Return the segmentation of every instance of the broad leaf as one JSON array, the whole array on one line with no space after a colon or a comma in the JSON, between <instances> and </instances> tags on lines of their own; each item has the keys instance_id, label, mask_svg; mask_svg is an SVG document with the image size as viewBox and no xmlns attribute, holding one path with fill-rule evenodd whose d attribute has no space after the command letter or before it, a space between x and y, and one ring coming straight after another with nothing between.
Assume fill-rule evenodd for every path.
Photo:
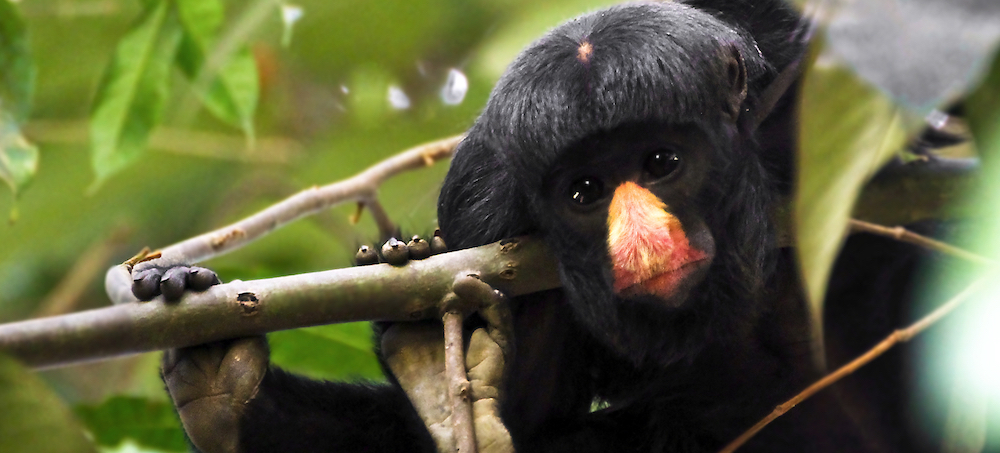
<instances>
[{"instance_id":1,"label":"broad leaf","mask_svg":"<svg viewBox=\"0 0 1000 453\"><path fill-rule=\"evenodd\" d=\"M11 190L15 196L30 182L37 170L38 158L37 148L22 135L18 124L27 119L30 110L34 86L35 69L30 53L25 24L15 8L8 0L0 0L0 178ZM12 212L12 218L17 215Z\"/></svg>"},{"instance_id":2,"label":"broad leaf","mask_svg":"<svg viewBox=\"0 0 1000 453\"><path fill-rule=\"evenodd\" d=\"M0 0L0 111L6 111L11 114L15 122L22 122L26 120L31 106L35 75L35 68L30 53L25 25L14 6L7 0Z\"/></svg>"},{"instance_id":3,"label":"broad leaf","mask_svg":"<svg viewBox=\"0 0 1000 453\"><path fill-rule=\"evenodd\" d=\"M150 133L160 121L168 97L170 68L175 56L181 36L181 27L167 1L162 0L146 10L137 26L119 42L98 91L90 123L92 154L92 164L97 176L96 185L136 160L145 149Z\"/></svg>"},{"instance_id":4,"label":"broad leaf","mask_svg":"<svg viewBox=\"0 0 1000 453\"><path fill-rule=\"evenodd\" d=\"M898 109L879 92L856 79L852 74L840 67L817 64L807 73L802 92L798 186L794 209L794 219L799 258L812 311L815 333L821 333L820 318L824 294L831 267L843 241L852 209L863 185L905 142Z\"/></svg>"},{"instance_id":5,"label":"broad leaf","mask_svg":"<svg viewBox=\"0 0 1000 453\"><path fill-rule=\"evenodd\" d=\"M114 447L126 440L131 440L139 446L168 451L187 451L188 447L179 421L171 403L163 401L152 401L144 398L115 396L96 406L81 406L76 408L77 415L90 431L98 445L105 447Z\"/></svg>"},{"instance_id":6,"label":"broad leaf","mask_svg":"<svg viewBox=\"0 0 1000 453\"><path fill-rule=\"evenodd\" d=\"M945 435L941 451L983 451L983 444L1000 445L1000 413L996 410L1000 397L1000 357L996 352L996 345L1000 343L1000 330L996 327L1000 318L1000 280L994 274L983 289L952 315L933 335L930 363L923 370L926 375L919 379L936 398L931 399L924 416L940 424L937 419L944 418ZM992 68L984 82L965 101L967 119L983 164L981 186L972 194L978 208L971 228L959 228L962 236L954 239L979 254L1000 262L1000 171L1000 58L994 60ZM933 269L929 285L921 292L933 294L935 298L926 302L938 305L957 290L943 295L939 288L951 288L982 271L982 267L969 269L961 263L946 261Z\"/></svg>"},{"instance_id":7,"label":"broad leaf","mask_svg":"<svg viewBox=\"0 0 1000 453\"><path fill-rule=\"evenodd\" d=\"M15 195L28 184L37 171L38 159L38 149L24 137L17 125L5 112L0 111L0 180L7 184Z\"/></svg>"},{"instance_id":8,"label":"broad leaf","mask_svg":"<svg viewBox=\"0 0 1000 453\"><path fill-rule=\"evenodd\" d=\"M91 453L96 451L93 445L87 440L81 427L59 397L54 393L34 374L12 359L0 354L0 451L15 453L23 452L40 453Z\"/></svg>"},{"instance_id":9,"label":"broad leaf","mask_svg":"<svg viewBox=\"0 0 1000 453\"><path fill-rule=\"evenodd\" d=\"M277 365L295 372L322 379L349 379L353 378L378 379L382 376L381 371L371 345L372 332L368 323L348 323L277 332L273 333L268 336L272 354L272 361Z\"/></svg>"},{"instance_id":10,"label":"broad leaf","mask_svg":"<svg viewBox=\"0 0 1000 453\"><path fill-rule=\"evenodd\" d=\"M184 36L177 58L177 62L182 71L194 84L194 88L205 106L213 115L225 122L241 128L252 142L254 134L253 119L258 100L259 88L257 68L252 55L245 47L230 55L224 55L225 61L220 67L214 62L209 60L223 17L223 6L221 0L177 0L177 6L184 29Z\"/></svg>"}]
</instances>

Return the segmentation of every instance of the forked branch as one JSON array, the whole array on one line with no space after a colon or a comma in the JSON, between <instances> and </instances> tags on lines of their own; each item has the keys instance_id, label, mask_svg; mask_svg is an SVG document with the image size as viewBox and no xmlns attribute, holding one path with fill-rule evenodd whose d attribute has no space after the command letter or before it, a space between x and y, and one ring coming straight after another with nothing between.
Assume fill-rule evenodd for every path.
<instances>
[{"instance_id":1,"label":"forked branch","mask_svg":"<svg viewBox=\"0 0 1000 453\"><path fill-rule=\"evenodd\" d=\"M454 136L415 147L382 161L351 178L327 185L304 190L266 209L238 222L178 243L162 249L154 264L164 266L197 263L236 249L271 232L287 223L344 202L356 201L376 208L376 219L383 235L395 229L388 220L377 201L377 190L384 181L401 172L430 165L437 161L450 157L462 136ZM106 280L106 290L114 303L136 301L130 290L131 281L117 267L109 270Z\"/></svg>"}]
</instances>

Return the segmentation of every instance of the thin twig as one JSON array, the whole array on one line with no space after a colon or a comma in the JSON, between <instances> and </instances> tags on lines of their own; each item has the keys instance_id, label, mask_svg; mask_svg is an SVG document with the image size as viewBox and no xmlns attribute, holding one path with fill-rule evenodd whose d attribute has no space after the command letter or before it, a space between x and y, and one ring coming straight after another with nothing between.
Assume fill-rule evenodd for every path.
<instances>
[{"instance_id":1,"label":"thin twig","mask_svg":"<svg viewBox=\"0 0 1000 453\"><path fill-rule=\"evenodd\" d=\"M984 276L975 281L958 294L938 308L915 323L904 329L898 329L893 332L881 342L862 355L816 382L789 400L778 406L767 416L723 448L719 453L731 453L735 451L770 423L794 407L821 390L833 384L862 367L899 343L908 341L931 326L950 313L972 295L976 293L988 281L995 277L995 271L990 271Z\"/></svg>"},{"instance_id":2,"label":"thin twig","mask_svg":"<svg viewBox=\"0 0 1000 453\"><path fill-rule=\"evenodd\" d=\"M511 356L512 321L509 307L503 293L484 281L482 275L472 272L464 272L457 276L452 287L455 298L445 301L444 305L449 315L445 314L445 351L446 371L452 396L453 431L459 452L475 451L482 444L493 452L515 452L509 432L503 427L497 404L490 404L485 401L496 396L486 396L491 392L477 393L486 387L503 388L503 365ZM499 353L502 357L490 359L479 358L482 362L470 368L465 356L465 348L455 348L453 344L461 344L462 334L461 313L469 313L474 311L487 323L487 335L500 349ZM499 427L489 428L482 432L478 431L474 420L484 420L482 426L489 426L491 417ZM500 366L483 366L485 362L495 359ZM469 381L470 377L482 387L472 387ZM481 401L487 404L475 407Z\"/></svg>"},{"instance_id":3,"label":"thin twig","mask_svg":"<svg viewBox=\"0 0 1000 453\"><path fill-rule=\"evenodd\" d=\"M446 373L452 405L452 418L457 450L460 453L476 453L476 442L472 411L471 386L466 372L462 329L463 315L456 311L449 311L443 315L444 328Z\"/></svg>"},{"instance_id":4,"label":"thin twig","mask_svg":"<svg viewBox=\"0 0 1000 453\"><path fill-rule=\"evenodd\" d=\"M327 185L304 190L247 218L225 227L177 243L161 250L162 256L150 263L162 266L196 263L234 250L294 220L348 201L372 200L382 182L394 175L407 170L425 167L428 161L436 161L450 157L462 136L455 136L415 147L377 163L351 178ZM118 277L110 275L116 271L117 267L109 270L106 280L106 290L114 303L130 302L135 300L129 289L130 281L124 282Z\"/></svg>"},{"instance_id":5,"label":"thin twig","mask_svg":"<svg viewBox=\"0 0 1000 453\"><path fill-rule=\"evenodd\" d=\"M239 135L165 126L158 126L151 136L148 145L150 151L184 155L190 155L220 160L259 163L288 164L302 156L302 145L297 141L286 137L272 136L258 138L253 149L247 147L246 139ZM33 140L43 143L71 144L75 145L88 143L89 137L89 124L85 121L65 121L40 119L28 122L25 126L25 133Z\"/></svg>"},{"instance_id":6,"label":"thin twig","mask_svg":"<svg viewBox=\"0 0 1000 453\"><path fill-rule=\"evenodd\" d=\"M921 246L936 251L948 254L971 261L976 263L988 265L996 264L996 261L982 256L952 245L923 236L908 230L900 226L892 227L888 227L855 219L850 219L850 227L853 232L864 232L886 236L901 241Z\"/></svg>"},{"instance_id":7,"label":"thin twig","mask_svg":"<svg viewBox=\"0 0 1000 453\"><path fill-rule=\"evenodd\" d=\"M395 224L390 218L387 212L379 201L377 197L373 197L369 200L364 201L364 206L368 207L378 227L381 239L386 240L396 235L397 227Z\"/></svg>"},{"instance_id":8,"label":"thin twig","mask_svg":"<svg viewBox=\"0 0 1000 453\"><path fill-rule=\"evenodd\" d=\"M130 229L120 225L105 237L93 242L84 252L79 255L77 260L55 287L45 297L35 310L34 317L44 317L58 315L75 311L84 293L104 269L107 263L124 243L126 237L132 233Z\"/></svg>"}]
</instances>

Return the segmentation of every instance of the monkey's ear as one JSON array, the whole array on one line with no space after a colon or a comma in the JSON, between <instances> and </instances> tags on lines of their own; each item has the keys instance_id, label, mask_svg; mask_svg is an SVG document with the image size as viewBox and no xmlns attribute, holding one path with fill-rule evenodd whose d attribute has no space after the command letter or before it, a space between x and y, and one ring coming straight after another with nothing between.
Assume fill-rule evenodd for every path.
<instances>
[{"instance_id":1,"label":"monkey's ear","mask_svg":"<svg viewBox=\"0 0 1000 453\"><path fill-rule=\"evenodd\" d=\"M438 222L445 241L452 250L460 249L482 245L508 238L526 234L535 229L530 219L526 196L517 181L495 151L481 143L482 137L474 129L469 131L469 136L459 144L442 187L438 202Z\"/></svg>"},{"instance_id":2,"label":"monkey's ear","mask_svg":"<svg viewBox=\"0 0 1000 453\"><path fill-rule=\"evenodd\" d=\"M739 50L734 46L730 46L728 54L724 55L725 65L725 83L727 83L728 95L724 101L724 113L734 122L739 118L742 108L743 103L747 95L747 71L743 57Z\"/></svg>"}]
</instances>

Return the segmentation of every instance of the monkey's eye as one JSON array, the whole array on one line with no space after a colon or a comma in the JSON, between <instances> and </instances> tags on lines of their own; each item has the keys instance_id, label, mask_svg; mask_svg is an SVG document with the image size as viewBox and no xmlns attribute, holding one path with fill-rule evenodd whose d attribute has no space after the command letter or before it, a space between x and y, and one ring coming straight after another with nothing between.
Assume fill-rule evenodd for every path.
<instances>
[{"instance_id":1,"label":"monkey's eye","mask_svg":"<svg viewBox=\"0 0 1000 453\"><path fill-rule=\"evenodd\" d=\"M569 195L573 201L580 205L588 205L600 199L603 195L604 190L602 182L596 178L587 176L576 180L569 187Z\"/></svg>"},{"instance_id":2,"label":"monkey's eye","mask_svg":"<svg viewBox=\"0 0 1000 453\"><path fill-rule=\"evenodd\" d=\"M649 155L644 165L644 170L650 175L655 178L662 178L674 172L680 166L680 158L676 153L668 150L658 150Z\"/></svg>"}]
</instances>

